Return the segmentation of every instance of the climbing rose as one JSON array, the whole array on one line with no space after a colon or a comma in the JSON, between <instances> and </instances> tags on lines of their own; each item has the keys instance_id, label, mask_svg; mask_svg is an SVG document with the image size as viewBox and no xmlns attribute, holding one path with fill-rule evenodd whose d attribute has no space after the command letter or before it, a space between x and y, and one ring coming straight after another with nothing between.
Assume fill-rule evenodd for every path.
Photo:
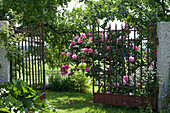
<instances>
[{"instance_id":1,"label":"climbing rose","mask_svg":"<svg viewBox=\"0 0 170 113\"><path fill-rule=\"evenodd\" d=\"M125 75L124 78L125 81L127 81L131 79L130 75L128 80L128 75Z\"/></svg>"},{"instance_id":2,"label":"climbing rose","mask_svg":"<svg viewBox=\"0 0 170 113\"><path fill-rule=\"evenodd\" d=\"M105 35L105 41L107 39L107 35ZM104 39L104 35L103 34L102 39Z\"/></svg>"},{"instance_id":3,"label":"climbing rose","mask_svg":"<svg viewBox=\"0 0 170 113\"><path fill-rule=\"evenodd\" d=\"M64 57L65 53L64 52L61 53Z\"/></svg>"},{"instance_id":4,"label":"climbing rose","mask_svg":"<svg viewBox=\"0 0 170 113\"><path fill-rule=\"evenodd\" d=\"M111 49L110 48L110 46L107 46L107 50Z\"/></svg>"},{"instance_id":5,"label":"climbing rose","mask_svg":"<svg viewBox=\"0 0 170 113\"><path fill-rule=\"evenodd\" d=\"M90 54L91 53L93 52L93 49L90 49L88 50Z\"/></svg>"},{"instance_id":6,"label":"climbing rose","mask_svg":"<svg viewBox=\"0 0 170 113\"><path fill-rule=\"evenodd\" d=\"M69 65L66 64L65 67L65 69L69 69Z\"/></svg>"},{"instance_id":7,"label":"climbing rose","mask_svg":"<svg viewBox=\"0 0 170 113\"><path fill-rule=\"evenodd\" d=\"M116 83L114 83L114 86L116 86ZM119 83L117 83L117 86L119 86Z\"/></svg>"},{"instance_id":8,"label":"climbing rose","mask_svg":"<svg viewBox=\"0 0 170 113\"><path fill-rule=\"evenodd\" d=\"M83 39L79 38L78 41L79 44L82 43Z\"/></svg>"},{"instance_id":9,"label":"climbing rose","mask_svg":"<svg viewBox=\"0 0 170 113\"><path fill-rule=\"evenodd\" d=\"M150 49L147 49L146 52L150 53Z\"/></svg>"},{"instance_id":10,"label":"climbing rose","mask_svg":"<svg viewBox=\"0 0 170 113\"><path fill-rule=\"evenodd\" d=\"M76 59L77 57L77 55L75 54L71 56L73 57L71 58Z\"/></svg>"},{"instance_id":11,"label":"climbing rose","mask_svg":"<svg viewBox=\"0 0 170 113\"><path fill-rule=\"evenodd\" d=\"M125 28L128 28L129 27L129 23L125 23Z\"/></svg>"},{"instance_id":12,"label":"climbing rose","mask_svg":"<svg viewBox=\"0 0 170 113\"><path fill-rule=\"evenodd\" d=\"M94 39L92 38L94 37L89 37L90 40Z\"/></svg>"},{"instance_id":13,"label":"climbing rose","mask_svg":"<svg viewBox=\"0 0 170 113\"><path fill-rule=\"evenodd\" d=\"M134 62L134 57L130 56L129 59L130 62Z\"/></svg>"},{"instance_id":14,"label":"climbing rose","mask_svg":"<svg viewBox=\"0 0 170 113\"><path fill-rule=\"evenodd\" d=\"M86 57L87 56L83 54L83 58L85 59Z\"/></svg>"},{"instance_id":15,"label":"climbing rose","mask_svg":"<svg viewBox=\"0 0 170 113\"><path fill-rule=\"evenodd\" d=\"M82 51L84 52L88 52L88 48L83 48Z\"/></svg>"},{"instance_id":16,"label":"climbing rose","mask_svg":"<svg viewBox=\"0 0 170 113\"><path fill-rule=\"evenodd\" d=\"M132 49L138 50L139 47L135 46L135 49L134 46L133 44Z\"/></svg>"},{"instance_id":17,"label":"climbing rose","mask_svg":"<svg viewBox=\"0 0 170 113\"><path fill-rule=\"evenodd\" d=\"M75 45L75 41L73 41L72 40L71 45Z\"/></svg>"},{"instance_id":18,"label":"climbing rose","mask_svg":"<svg viewBox=\"0 0 170 113\"><path fill-rule=\"evenodd\" d=\"M77 40L78 40L79 36L77 34L74 39Z\"/></svg>"},{"instance_id":19,"label":"climbing rose","mask_svg":"<svg viewBox=\"0 0 170 113\"><path fill-rule=\"evenodd\" d=\"M64 74L67 74L68 72L68 70L66 70L65 69Z\"/></svg>"},{"instance_id":20,"label":"climbing rose","mask_svg":"<svg viewBox=\"0 0 170 113\"><path fill-rule=\"evenodd\" d=\"M66 68L63 64L62 69L62 70L66 69Z\"/></svg>"},{"instance_id":21,"label":"climbing rose","mask_svg":"<svg viewBox=\"0 0 170 113\"><path fill-rule=\"evenodd\" d=\"M64 75L65 73L66 72L61 72L61 75Z\"/></svg>"},{"instance_id":22,"label":"climbing rose","mask_svg":"<svg viewBox=\"0 0 170 113\"><path fill-rule=\"evenodd\" d=\"M106 92L106 94L110 94L110 92Z\"/></svg>"},{"instance_id":23,"label":"climbing rose","mask_svg":"<svg viewBox=\"0 0 170 113\"><path fill-rule=\"evenodd\" d=\"M91 33L87 33L87 36L91 35Z\"/></svg>"},{"instance_id":24,"label":"climbing rose","mask_svg":"<svg viewBox=\"0 0 170 113\"><path fill-rule=\"evenodd\" d=\"M84 38L86 37L85 33L80 33L80 35L83 39Z\"/></svg>"},{"instance_id":25,"label":"climbing rose","mask_svg":"<svg viewBox=\"0 0 170 113\"><path fill-rule=\"evenodd\" d=\"M126 85L127 82L124 80L123 81L123 85Z\"/></svg>"},{"instance_id":26,"label":"climbing rose","mask_svg":"<svg viewBox=\"0 0 170 113\"><path fill-rule=\"evenodd\" d=\"M67 54L67 57L71 56L71 53L69 52L65 53Z\"/></svg>"},{"instance_id":27,"label":"climbing rose","mask_svg":"<svg viewBox=\"0 0 170 113\"><path fill-rule=\"evenodd\" d=\"M68 72L68 76L72 75L70 74L72 73Z\"/></svg>"},{"instance_id":28,"label":"climbing rose","mask_svg":"<svg viewBox=\"0 0 170 113\"><path fill-rule=\"evenodd\" d=\"M81 59L81 63L82 63L86 60L83 59Z\"/></svg>"},{"instance_id":29,"label":"climbing rose","mask_svg":"<svg viewBox=\"0 0 170 113\"><path fill-rule=\"evenodd\" d=\"M139 84L141 83L137 83L137 86L141 85Z\"/></svg>"},{"instance_id":30,"label":"climbing rose","mask_svg":"<svg viewBox=\"0 0 170 113\"><path fill-rule=\"evenodd\" d=\"M85 70L87 72L91 71L90 70L88 66Z\"/></svg>"},{"instance_id":31,"label":"climbing rose","mask_svg":"<svg viewBox=\"0 0 170 113\"><path fill-rule=\"evenodd\" d=\"M146 54L145 56L146 60L148 57Z\"/></svg>"}]
</instances>

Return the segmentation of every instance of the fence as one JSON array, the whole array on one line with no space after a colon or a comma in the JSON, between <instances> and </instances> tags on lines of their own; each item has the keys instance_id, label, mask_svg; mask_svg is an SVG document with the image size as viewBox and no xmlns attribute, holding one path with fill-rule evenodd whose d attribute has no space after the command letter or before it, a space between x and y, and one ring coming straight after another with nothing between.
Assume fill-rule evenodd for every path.
<instances>
[{"instance_id":1,"label":"fence","mask_svg":"<svg viewBox=\"0 0 170 113\"><path fill-rule=\"evenodd\" d=\"M133 27L126 23L124 27L122 25L120 30L118 29L116 24L114 30L111 29L111 24L108 29L104 26L100 26L96 19L93 23L93 51L94 49L93 56L93 102L98 103L123 106L138 107L138 106L145 107L149 106L149 102L152 108L155 109L157 108L157 96L158 90L156 74L157 50L156 26L154 23L145 28L141 24L141 26L134 25Z\"/></svg>"},{"instance_id":2,"label":"fence","mask_svg":"<svg viewBox=\"0 0 170 113\"><path fill-rule=\"evenodd\" d=\"M10 37L15 37L17 43L15 43L14 57L10 58L12 59L10 62L10 80L12 81L13 78L21 78L24 82L28 83L28 85L34 89L39 90L45 91L45 73L44 54L44 35L43 37L44 31L44 26L42 22L41 23L41 24L37 26L33 26L17 27L12 27Z\"/></svg>"}]
</instances>

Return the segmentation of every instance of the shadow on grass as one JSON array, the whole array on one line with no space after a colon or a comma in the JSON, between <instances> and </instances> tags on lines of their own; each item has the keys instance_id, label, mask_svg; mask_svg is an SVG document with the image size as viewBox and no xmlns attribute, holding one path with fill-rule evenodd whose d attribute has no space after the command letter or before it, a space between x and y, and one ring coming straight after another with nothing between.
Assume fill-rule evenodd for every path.
<instances>
[{"instance_id":1,"label":"shadow on grass","mask_svg":"<svg viewBox=\"0 0 170 113\"><path fill-rule=\"evenodd\" d=\"M47 91L47 99L53 107L54 107L62 111L62 110L72 112L77 112L77 110L81 111L81 113L139 113L139 110L137 108L125 107L118 106L106 105L93 103L92 93L88 93L74 92L55 92Z\"/></svg>"}]
</instances>

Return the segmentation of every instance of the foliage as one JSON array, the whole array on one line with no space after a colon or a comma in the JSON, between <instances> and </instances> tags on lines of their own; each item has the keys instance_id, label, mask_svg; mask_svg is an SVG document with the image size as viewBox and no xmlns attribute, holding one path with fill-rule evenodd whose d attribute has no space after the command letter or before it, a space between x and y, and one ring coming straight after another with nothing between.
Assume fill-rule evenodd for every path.
<instances>
[{"instance_id":1,"label":"foliage","mask_svg":"<svg viewBox=\"0 0 170 113\"><path fill-rule=\"evenodd\" d=\"M25 111L27 113L31 111L33 112L37 111L41 112L45 111L44 112L56 111L54 109L50 108L47 105L47 103L45 99L42 101L40 100L40 96L41 96L44 94L39 91L36 91L34 90L30 87L25 84L22 80L18 79L19 80L13 80L13 82L11 83L6 83L5 85L1 86L0 93L1 100L0 101L0 111L7 112L21 112Z\"/></svg>"},{"instance_id":2,"label":"foliage","mask_svg":"<svg viewBox=\"0 0 170 113\"><path fill-rule=\"evenodd\" d=\"M82 73L76 72L78 73L72 76L65 76L65 77L60 75L52 76L49 77L49 84L48 88L53 91L79 91L84 92L88 90L86 89L88 89L90 85L89 80L90 82L90 78L85 76L86 75L80 74Z\"/></svg>"}]
</instances>

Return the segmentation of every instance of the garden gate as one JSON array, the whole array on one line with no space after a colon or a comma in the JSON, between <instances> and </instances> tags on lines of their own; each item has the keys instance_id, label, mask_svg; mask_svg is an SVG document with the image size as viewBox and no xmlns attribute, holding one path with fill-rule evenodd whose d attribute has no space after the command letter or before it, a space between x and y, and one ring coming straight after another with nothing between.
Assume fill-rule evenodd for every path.
<instances>
[{"instance_id":1,"label":"garden gate","mask_svg":"<svg viewBox=\"0 0 170 113\"><path fill-rule=\"evenodd\" d=\"M45 72L44 53L44 25L42 21L41 21L40 25L34 26L16 27L15 26L10 28L11 29L10 38L15 37L16 41L15 39L16 44L15 42L14 46L15 44L14 56L11 58L10 63L10 80L11 82L13 78L21 78L24 82L28 83L29 86L36 90L41 90L41 92L45 92ZM44 95L40 98L45 98L45 93ZM14 40L12 38L12 41L14 41Z\"/></svg>"},{"instance_id":2,"label":"garden gate","mask_svg":"<svg viewBox=\"0 0 170 113\"><path fill-rule=\"evenodd\" d=\"M130 26L127 22L124 27L121 24L121 29L117 29L117 25L115 23L115 28L113 31L110 24L109 29L104 26L100 26L96 19L93 23L93 51L94 49L93 56L93 66L92 70L93 74L93 102L96 103L115 105L124 106L137 107L141 106L142 107L146 107L150 105L153 109L157 109L157 96L158 90L156 74L157 48L158 40L156 36L156 25L152 24L145 28L143 25L138 25Z\"/></svg>"}]
</instances>

